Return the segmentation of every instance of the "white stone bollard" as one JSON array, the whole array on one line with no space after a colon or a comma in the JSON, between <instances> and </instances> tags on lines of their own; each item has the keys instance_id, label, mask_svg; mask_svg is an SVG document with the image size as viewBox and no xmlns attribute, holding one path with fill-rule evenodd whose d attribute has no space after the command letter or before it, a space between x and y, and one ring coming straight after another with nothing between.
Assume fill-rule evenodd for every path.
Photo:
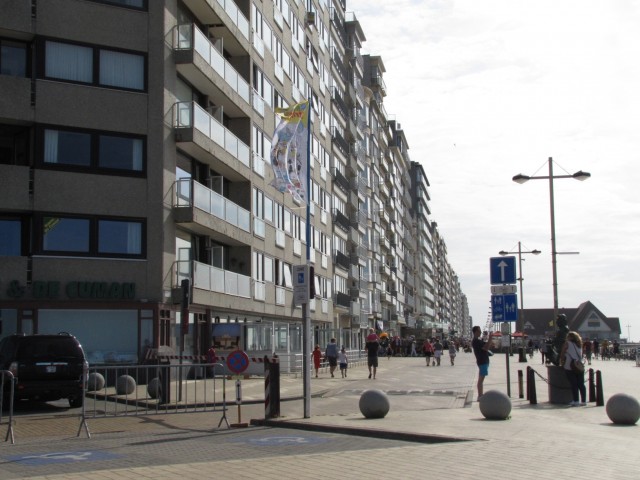
<instances>
[{"instance_id":1,"label":"white stone bollard","mask_svg":"<svg viewBox=\"0 0 640 480\"><path fill-rule=\"evenodd\" d=\"M482 395L479 401L480 410L485 418L493 420L504 420L509 418L512 406L511 401L507 395L502 392L495 390L490 390Z\"/></svg>"},{"instance_id":2,"label":"white stone bollard","mask_svg":"<svg viewBox=\"0 0 640 480\"><path fill-rule=\"evenodd\" d=\"M156 399L156 398L160 398L162 395L162 388L161 384L160 379L156 377L150 380L147 386L147 392L150 397Z\"/></svg>"},{"instance_id":3,"label":"white stone bollard","mask_svg":"<svg viewBox=\"0 0 640 480\"><path fill-rule=\"evenodd\" d=\"M359 401L359 407L362 414L367 418L384 418L389 411L390 407L390 403L386 394L380 390L373 389L363 392Z\"/></svg>"},{"instance_id":4,"label":"white stone bollard","mask_svg":"<svg viewBox=\"0 0 640 480\"><path fill-rule=\"evenodd\" d=\"M640 404L636 398L627 394L622 393L618 393L610 397L606 404L606 412L611 421L616 424L627 425L633 425L637 423L640 418Z\"/></svg>"},{"instance_id":5,"label":"white stone bollard","mask_svg":"<svg viewBox=\"0 0 640 480\"><path fill-rule=\"evenodd\" d=\"M116 386L116 393L119 395L129 395L135 392L136 387L136 383L133 377L126 375L122 375L117 379Z\"/></svg>"},{"instance_id":6,"label":"white stone bollard","mask_svg":"<svg viewBox=\"0 0 640 480\"><path fill-rule=\"evenodd\" d=\"M93 373L89 374L87 384L87 390L92 392L102 390L105 385L105 380L103 375L94 371Z\"/></svg>"}]
</instances>

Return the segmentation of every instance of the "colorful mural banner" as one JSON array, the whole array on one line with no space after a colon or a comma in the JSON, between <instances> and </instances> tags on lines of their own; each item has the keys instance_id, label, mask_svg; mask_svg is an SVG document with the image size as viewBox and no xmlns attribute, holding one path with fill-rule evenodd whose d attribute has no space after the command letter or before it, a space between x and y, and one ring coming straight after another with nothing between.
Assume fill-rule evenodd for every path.
<instances>
[{"instance_id":1,"label":"colorful mural banner","mask_svg":"<svg viewBox=\"0 0 640 480\"><path fill-rule=\"evenodd\" d=\"M280 121L275 130L272 140L270 158L275 178L271 184L280 192L289 192L298 203L308 203L307 181L309 166L309 115L310 101L305 101L286 109L278 108L275 113L280 117Z\"/></svg>"}]
</instances>

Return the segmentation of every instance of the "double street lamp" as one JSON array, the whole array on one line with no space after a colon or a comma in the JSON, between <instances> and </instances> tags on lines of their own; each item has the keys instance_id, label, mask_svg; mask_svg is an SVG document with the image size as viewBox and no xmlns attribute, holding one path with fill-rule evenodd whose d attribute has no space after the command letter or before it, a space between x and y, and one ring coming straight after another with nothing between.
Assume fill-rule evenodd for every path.
<instances>
[{"instance_id":1,"label":"double street lamp","mask_svg":"<svg viewBox=\"0 0 640 480\"><path fill-rule=\"evenodd\" d=\"M553 286L553 305L554 313L551 325L555 328L555 322L558 312L557 270L557 262L556 257L558 253L556 249L554 198L553 179L572 178L578 180L583 181L589 178L591 174L587 172L579 171L569 175L553 175L553 160L549 156L548 163L549 176L530 176L519 174L511 178L515 182L521 184L530 180L545 179L549 180L550 204L551 232L551 246L552 264Z\"/></svg>"}]
</instances>

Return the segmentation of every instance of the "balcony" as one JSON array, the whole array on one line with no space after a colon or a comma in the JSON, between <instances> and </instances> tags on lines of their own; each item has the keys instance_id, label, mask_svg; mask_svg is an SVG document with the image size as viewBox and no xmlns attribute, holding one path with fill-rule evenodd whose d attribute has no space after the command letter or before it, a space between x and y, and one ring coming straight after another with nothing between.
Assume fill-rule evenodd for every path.
<instances>
[{"instance_id":1,"label":"balcony","mask_svg":"<svg viewBox=\"0 0 640 480\"><path fill-rule=\"evenodd\" d=\"M334 305L337 307L341 307L345 309L350 309L351 303L351 299L350 295L340 292L336 292L334 295Z\"/></svg>"},{"instance_id":2,"label":"balcony","mask_svg":"<svg viewBox=\"0 0 640 480\"><path fill-rule=\"evenodd\" d=\"M192 262L193 270L193 288L201 290L239 297L248 298L252 298L251 281L250 277L195 261Z\"/></svg>"},{"instance_id":3,"label":"balcony","mask_svg":"<svg viewBox=\"0 0 640 480\"><path fill-rule=\"evenodd\" d=\"M209 32L219 38L223 38L225 49L234 54L240 55L242 54L247 55L249 49L250 29L250 25L249 21L233 0L184 0L185 5L191 10L201 23L211 25Z\"/></svg>"},{"instance_id":4,"label":"balcony","mask_svg":"<svg viewBox=\"0 0 640 480\"><path fill-rule=\"evenodd\" d=\"M202 107L194 102L179 102L173 105L173 123L176 141L186 152L206 164L211 165L222 175L231 180L240 181L247 181L251 174L250 169L250 147L242 141ZM216 159L222 160L214 165Z\"/></svg>"},{"instance_id":5,"label":"balcony","mask_svg":"<svg viewBox=\"0 0 640 480\"><path fill-rule=\"evenodd\" d=\"M174 27L174 55L177 71L202 92L215 99L217 104L222 106L225 113L232 117L250 117L251 111L249 107L251 91L249 84L226 59L223 55L194 24L185 24ZM230 87L232 93L225 87Z\"/></svg>"},{"instance_id":6,"label":"balcony","mask_svg":"<svg viewBox=\"0 0 640 480\"><path fill-rule=\"evenodd\" d=\"M333 222L340 228L345 232L348 233L350 226L349 219L340 211L334 208L333 213Z\"/></svg>"},{"instance_id":7,"label":"balcony","mask_svg":"<svg viewBox=\"0 0 640 480\"><path fill-rule=\"evenodd\" d=\"M214 191L191 179L181 179L175 182L174 215L175 222L187 226L192 232L211 237L219 241L236 245L251 243L251 216L250 212ZM222 225L216 218L227 223Z\"/></svg>"},{"instance_id":8,"label":"balcony","mask_svg":"<svg viewBox=\"0 0 640 480\"><path fill-rule=\"evenodd\" d=\"M349 144L345 139L343 135L342 130L336 126L331 127L332 143L339 149L346 158L348 156L349 148Z\"/></svg>"},{"instance_id":9,"label":"balcony","mask_svg":"<svg viewBox=\"0 0 640 480\"><path fill-rule=\"evenodd\" d=\"M339 267L346 271L348 271L350 267L350 258L339 250L336 250L334 254L334 262L335 266Z\"/></svg>"},{"instance_id":10,"label":"balcony","mask_svg":"<svg viewBox=\"0 0 640 480\"><path fill-rule=\"evenodd\" d=\"M344 193L348 193L349 189L349 181L339 169L333 166L331 170L335 185L339 187Z\"/></svg>"}]
</instances>

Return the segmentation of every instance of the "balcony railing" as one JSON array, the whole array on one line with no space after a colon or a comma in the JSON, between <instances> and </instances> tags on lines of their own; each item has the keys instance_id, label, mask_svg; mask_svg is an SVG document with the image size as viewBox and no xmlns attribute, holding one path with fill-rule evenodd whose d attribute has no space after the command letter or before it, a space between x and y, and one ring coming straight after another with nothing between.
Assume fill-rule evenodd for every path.
<instances>
[{"instance_id":1,"label":"balcony railing","mask_svg":"<svg viewBox=\"0 0 640 480\"><path fill-rule=\"evenodd\" d=\"M206 136L220 146L246 166L250 168L250 148L229 130L203 108L194 102L177 102L174 106L174 128L194 128Z\"/></svg>"},{"instance_id":2,"label":"balcony railing","mask_svg":"<svg viewBox=\"0 0 640 480\"><path fill-rule=\"evenodd\" d=\"M232 202L216 192L209 189L203 185L191 179L180 179L176 181L176 207L192 206L204 211L225 221L247 232L251 233L251 215L249 211Z\"/></svg>"},{"instance_id":3,"label":"balcony railing","mask_svg":"<svg viewBox=\"0 0 640 480\"><path fill-rule=\"evenodd\" d=\"M206 35L202 32L193 24L183 24L175 27L174 50L188 50L193 49L222 77L223 77L229 86L248 103L250 102L250 90L248 82L226 61L222 54L209 40Z\"/></svg>"},{"instance_id":4,"label":"balcony railing","mask_svg":"<svg viewBox=\"0 0 640 480\"><path fill-rule=\"evenodd\" d=\"M191 262L175 262L179 264L190 263L193 265L193 284L194 288L241 297L248 298L252 298L251 283L251 278L243 275L199 262L195 261ZM178 264L178 272L182 271L183 267Z\"/></svg>"}]
</instances>

